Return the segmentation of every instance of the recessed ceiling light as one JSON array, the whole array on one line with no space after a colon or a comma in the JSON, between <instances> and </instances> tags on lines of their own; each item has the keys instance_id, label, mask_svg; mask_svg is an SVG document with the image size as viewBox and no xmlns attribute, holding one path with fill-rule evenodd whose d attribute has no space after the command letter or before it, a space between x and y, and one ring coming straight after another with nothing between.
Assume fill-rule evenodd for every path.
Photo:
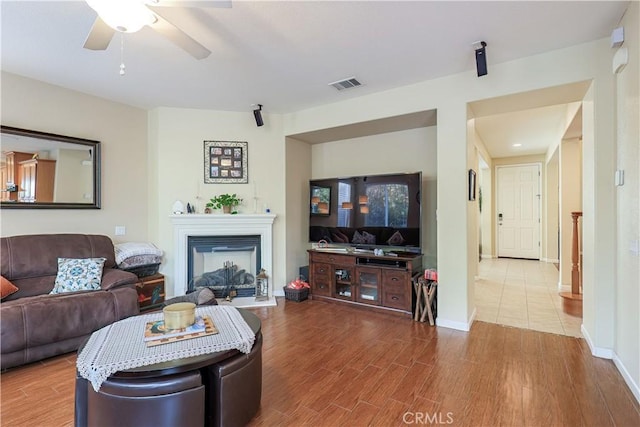
<instances>
[{"instance_id":1,"label":"recessed ceiling light","mask_svg":"<svg viewBox=\"0 0 640 427\"><path fill-rule=\"evenodd\" d=\"M520 143L516 143L511 145L514 147L520 147L523 145Z\"/></svg>"}]
</instances>

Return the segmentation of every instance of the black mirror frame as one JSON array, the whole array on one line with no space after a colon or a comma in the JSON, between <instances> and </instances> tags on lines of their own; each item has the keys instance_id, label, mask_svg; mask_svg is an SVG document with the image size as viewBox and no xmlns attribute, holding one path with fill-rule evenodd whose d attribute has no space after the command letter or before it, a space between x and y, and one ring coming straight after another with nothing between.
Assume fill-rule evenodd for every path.
<instances>
[{"instance_id":1,"label":"black mirror frame","mask_svg":"<svg viewBox=\"0 0 640 427\"><path fill-rule=\"evenodd\" d=\"M48 140L83 145L91 147L93 151L93 203L47 202L25 203L21 202L4 202L0 201L0 209L101 209L101 163L100 142L98 141L49 133L0 125L0 133Z\"/></svg>"}]
</instances>

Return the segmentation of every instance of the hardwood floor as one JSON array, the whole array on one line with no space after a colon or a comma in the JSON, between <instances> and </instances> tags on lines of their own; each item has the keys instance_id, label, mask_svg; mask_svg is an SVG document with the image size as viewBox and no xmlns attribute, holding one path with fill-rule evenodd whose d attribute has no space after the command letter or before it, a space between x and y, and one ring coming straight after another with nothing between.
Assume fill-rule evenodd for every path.
<instances>
[{"instance_id":1,"label":"hardwood floor","mask_svg":"<svg viewBox=\"0 0 640 427\"><path fill-rule=\"evenodd\" d=\"M291 302L279 299L277 307L251 309L263 320L263 393L261 409L250 426L389 426L441 424L459 426L640 426L640 407L611 361L592 357L583 339L477 322L469 333L434 327L408 319L315 301ZM0 377L1 393L1 426L73 426L75 353L3 372Z\"/></svg>"}]
</instances>

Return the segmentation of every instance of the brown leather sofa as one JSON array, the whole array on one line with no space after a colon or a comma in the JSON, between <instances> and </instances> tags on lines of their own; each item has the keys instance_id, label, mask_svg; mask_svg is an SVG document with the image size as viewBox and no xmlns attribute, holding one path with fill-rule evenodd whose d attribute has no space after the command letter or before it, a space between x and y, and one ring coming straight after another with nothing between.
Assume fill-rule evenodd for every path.
<instances>
[{"instance_id":1,"label":"brown leather sofa","mask_svg":"<svg viewBox=\"0 0 640 427\"><path fill-rule=\"evenodd\" d=\"M135 284L137 280L136 275L116 268L113 242L108 236L76 234L43 234L6 237L0 238L0 274L20 289L2 300L0 308L0 367L4 369L36 361L76 350L92 332L116 321L139 313ZM52 295L48 293L53 289L58 267L57 261L59 257L68 258L106 257L100 290L74 292Z\"/></svg>"}]
</instances>

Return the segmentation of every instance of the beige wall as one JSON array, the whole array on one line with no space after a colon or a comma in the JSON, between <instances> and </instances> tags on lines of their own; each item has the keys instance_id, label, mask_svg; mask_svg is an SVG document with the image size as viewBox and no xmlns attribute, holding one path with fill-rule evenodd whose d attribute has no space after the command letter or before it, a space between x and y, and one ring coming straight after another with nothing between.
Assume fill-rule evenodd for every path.
<instances>
[{"instance_id":1,"label":"beige wall","mask_svg":"<svg viewBox=\"0 0 640 427\"><path fill-rule=\"evenodd\" d=\"M436 184L437 180L436 157L437 134L436 127L428 127L343 140L313 145L311 150L312 178L314 179L408 172L422 172L422 198L421 202L422 218L422 234L421 238L424 262L427 266L435 267L437 262L436 209L437 191Z\"/></svg>"},{"instance_id":2,"label":"beige wall","mask_svg":"<svg viewBox=\"0 0 640 427\"><path fill-rule=\"evenodd\" d=\"M54 192L54 201L81 203L86 203L91 200L84 197L87 194L92 194L93 190L93 171L92 164L83 164L88 158L88 150L77 150L61 149L57 150L56 163L56 168Z\"/></svg>"},{"instance_id":3,"label":"beige wall","mask_svg":"<svg viewBox=\"0 0 640 427\"><path fill-rule=\"evenodd\" d=\"M610 144L614 118L608 112L613 107L612 75L602 63L609 51L608 38L599 41L576 46L493 66L489 74L479 79L470 71L388 91L334 103L286 115L284 119L285 136L380 118L402 115L411 112L436 109L438 117L437 134L438 193L438 265L440 281L443 285L439 288L439 325L464 328L469 326L474 304L470 298L469 287L473 285L473 278L468 267L472 259L461 260L459 254L468 252L471 238L467 234L467 203L466 198L467 176L467 103L488 98L593 79L598 80L598 146L606 151L605 141ZM611 244L591 246L594 254L606 258L609 263L613 258ZM591 206L604 216L611 215L610 204L598 203ZM610 164L598 169L598 174L612 173ZM606 264L598 273L608 270L613 274L611 266ZM607 323L610 338L614 325ZM593 222L591 226L594 230L599 227Z\"/></svg>"},{"instance_id":4,"label":"beige wall","mask_svg":"<svg viewBox=\"0 0 640 427\"><path fill-rule=\"evenodd\" d=\"M210 198L223 193L235 193L245 201L238 209L239 213L254 213L254 191L257 196L259 213L266 205L277 216L274 225L273 272L269 272L274 288L280 291L286 282L285 227L285 147L280 116L263 113L265 125L257 128L251 111L244 113L172 108L159 108L150 112L150 134L153 135L150 146L156 166L152 173L152 180L156 182L149 195L152 207L151 216L155 218L150 236L165 252L165 260L161 267L161 272L166 275L166 291L173 296L183 294L187 285L185 278L176 278L174 272L174 252L173 231L169 217L174 202L179 199L184 204L195 203L200 213ZM248 141L248 184L204 184L204 140L211 141Z\"/></svg>"},{"instance_id":5,"label":"beige wall","mask_svg":"<svg viewBox=\"0 0 640 427\"><path fill-rule=\"evenodd\" d=\"M582 144L580 140L574 139L572 140L563 140L560 145L559 166L559 178L560 184L559 203L560 245L560 284L563 286L571 286L572 256L573 226L572 212L582 212ZM582 219L581 217L578 224L582 225Z\"/></svg>"},{"instance_id":6,"label":"beige wall","mask_svg":"<svg viewBox=\"0 0 640 427\"><path fill-rule=\"evenodd\" d=\"M480 168L480 185L482 189L482 210L480 213L481 229L482 257L489 258L495 257L493 246L493 218L492 214L493 198L493 190L491 167Z\"/></svg>"},{"instance_id":7,"label":"beige wall","mask_svg":"<svg viewBox=\"0 0 640 427\"><path fill-rule=\"evenodd\" d=\"M286 255L288 234L281 222L291 210L306 208L285 197L286 163L300 160L309 164L304 149L285 150L285 136L420 111L437 109L437 181L439 297L438 325L462 329L469 328L474 309L469 287L473 286L468 249L474 242L467 232L467 103L479 100L582 81L594 81L583 103L583 193L585 264L583 332L594 354L613 358L634 388L640 383L638 346L637 281L638 273L637 256L629 253L629 238L616 240L616 233L638 237L638 190L631 181L639 168L637 151L638 137L638 4L632 1L624 22L631 63L615 79L611 72L611 51L608 38L492 66L489 75L477 79L473 70L392 90L346 100L285 115L267 115L265 128L256 128L250 113L233 113L180 109L158 109L149 114L148 128L144 111L2 73L3 124L101 140L103 144L103 209L99 211L2 211L2 235L35 232L82 231L112 234L114 225L127 225L127 240L152 240L165 249L173 245L168 215L174 199L191 199L200 191L202 197L235 190L243 196L251 195L250 186L210 186L197 190L202 171L202 143L204 139L249 140L249 178L257 180L258 196L266 200L277 215L275 230L275 277L281 283L297 258ZM616 159L628 174L626 187L614 190L613 181ZM616 216L616 203L628 213Z\"/></svg>"},{"instance_id":8,"label":"beige wall","mask_svg":"<svg viewBox=\"0 0 640 427\"><path fill-rule=\"evenodd\" d=\"M545 219L544 226L544 233L546 243L543 247L544 251L544 257L547 262L559 263L559 244L558 240L559 228L559 148L546 164L546 180L544 204Z\"/></svg>"},{"instance_id":9,"label":"beige wall","mask_svg":"<svg viewBox=\"0 0 640 427\"><path fill-rule=\"evenodd\" d=\"M479 161L478 146L482 145L475 128L475 120L469 119L467 122L467 170L473 170L475 173L475 199L472 201L467 199L467 232L469 244L467 248L467 257L469 265L469 270L468 275L474 280L478 274L479 254L480 254L479 247L480 243L479 238L480 214L479 210L478 187ZM468 290L468 298L473 301L475 287L471 286Z\"/></svg>"},{"instance_id":10,"label":"beige wall","mask_svg":"<svg viewBox=\"0 0 640 427\"><path fill-rule=\"evenodd\" d=\"M0 213L2 222L1 236L24 234L67 232L91 233L108 235L116 241L145 241L149 238L147 229L148 209L147 174L147 113L143 110L72 91L8 73L2 72L2 90L1 94L2 124L10 126L100 141L102 152L102 208L98 210L3 209ZM126 227L126 236L114 236L114 229L118 224Z\"/></svg>"},{"instance_id":11,"label":"beige wall","mask_svg":"<svg viewBox=\"0 0 640 427\"><path fill-rule=\"evenodd\" d=\"M299 267L308 265L307 249L309 248L308 238L309 216L308 210L309 194L309 182L312 178L311 155L312 150L311 145L288 137L286 143L286 178L285 182L286 194L286 204L285 208L286 222L286 232L285 236L287 261L286 262L286 279L291 280L299 275Z\"/></svg>"},{"instance_id":12,"label":"beige wall","mask_svg":"<svg viewBox=\"0 0 640 427\"><path fill-rule=\"evenodd\" d=\"M638 250L638 241L640 237L640 115L639 105L640 47L640 31L639 27L640 3L633 1L622 22L625 33L624 46L629 49L629 63L621 73L616 76L616 91L617 95L616 112L617 132L616 137L617 145L616 160L618 169L625 171L625 184L621 187L615 187L616 204L617 208L616 233L618 237L617 246L615 309L615 320L616 328L614 361L622 371L626 373L625 378L635 392L636 398L640 401L640 312L638 308L640 300L640 266Z\"/></svg>"}]
</instances>

